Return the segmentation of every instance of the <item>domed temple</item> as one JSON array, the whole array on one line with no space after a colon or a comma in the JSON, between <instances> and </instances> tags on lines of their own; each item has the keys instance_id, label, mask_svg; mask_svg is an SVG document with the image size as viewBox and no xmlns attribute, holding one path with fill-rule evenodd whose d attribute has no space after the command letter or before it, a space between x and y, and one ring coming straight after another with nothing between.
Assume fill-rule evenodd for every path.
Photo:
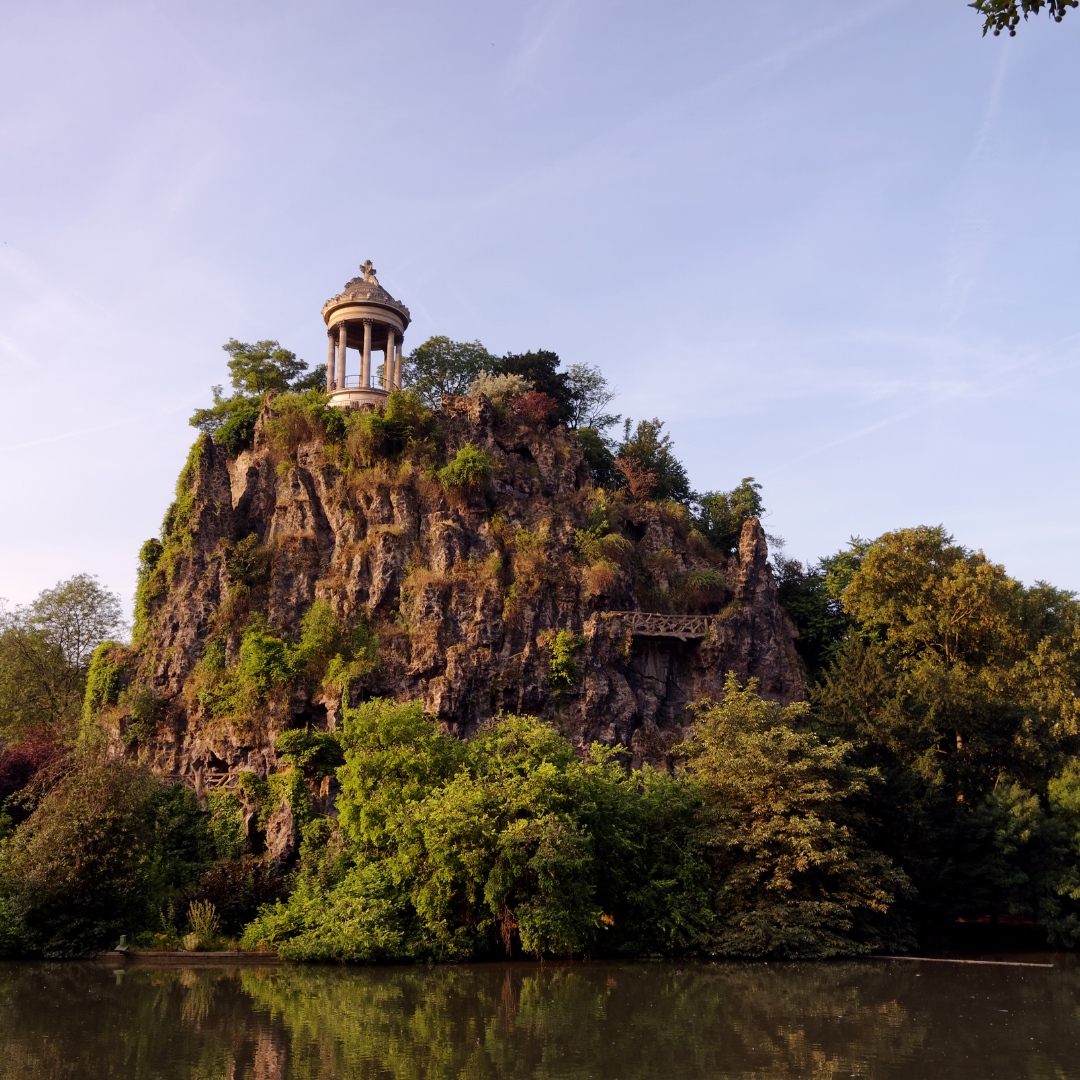
<instances>
[{"instance_id":1,"label":"domed temple","mask_svg":"<svg viewBox=\"0 0 1080 1080\"><path fill-rule=\"evenodd\" d=\"M409 309L380 287L373 264L368 260L361 266L362 276L350 280L342 291L324 304L321 313L328 330L327 389L331 405L343 408L384 405L391 389L400 389L402 374L402 349L403 335L410 322ZM373 350L383 352L385 356L380 386L373 385L371 355ZM360 374L348 375L346 371L347 351L350 347L360 354Z\"/></svg>"}]
</instances>

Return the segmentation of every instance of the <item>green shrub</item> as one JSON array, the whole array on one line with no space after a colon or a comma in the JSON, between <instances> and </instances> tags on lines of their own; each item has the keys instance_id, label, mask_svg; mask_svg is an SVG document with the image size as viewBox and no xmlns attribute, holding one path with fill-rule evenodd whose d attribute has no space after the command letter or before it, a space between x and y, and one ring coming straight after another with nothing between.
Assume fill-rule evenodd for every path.
<instances>
[{"instance_id":1,"label":"green shrub","mask_svg":"<svg viewBox=\"0 0 1080 1080\"><path fill-rule=\"evenodd\" d=\"M718 918L701 944L709 953L740 956L820 958L912 946L914 937L891 913L894 903L912 892L907 875L865 841L867 823L861 811L870 784L880 781L877 773L851 764L852 744L822 741L803 729L810 706L800 702L783 708L758 696L756 679L741 687L734 673L727 674L722 703L705 702L696 707L692 733L682 747L703 794L702 829L713 863L712 885Z\"/></svg>"},{"instance_id":2,"label":"green shrub","mask_svg":"<svg viewBox=\"0 0 1080 1080\"><path fill-rule=\"evenodd\" d=\"M356 681L375 670L378 664L379 639L362 615L354 626L349 628L326 601L315 601L306 613L302 622L300 643L296 651L296 662L304 668L309 686L316 687L333 688L336 694L349 689Z\"/></svg>"},{"instance_id":3,"label":"green shrub","mask_svg":"<svg viewBox=\"0 0 1080 1080\"><path fill-rule=\"evenodd\" d=\"M577 665L573 659L573 653L583 645L584 641L571 632L561 629L549 638L550 663L549 684L554 691L561 692L576 684L580 677Z\"/></svg>"},{"instance_id":4,"label":"green shrub","mask_svg":"<svg viewBox=\"0 0 1080 1080\"><path fill-rule=\"evenodd\" d=\"M347 443L350 453L360 465L369 466L379 459L398 459L404 456L428 457L433 450L438 434L433 415L414 391L393 390L382 412L354 412L347 417Z\"/></svg>"},{"instance_id":5,"label":"green shrub","mask_svg":"<svg viewBox=\"0 0 1080 1080\"><path fill-rule=\"evenodd\" d=\"M235 457L252 446L255 426L261 409L261 403L243 401L238 403L227 419L214 433L214 439L231 457Z\"/></svg>"},{"instance_id":6,"label":"green shrub","mask_svg":"<svg viewBox=\"0 0 1080 1080\"><path fill-rule=\"evenodd\" d=\"M238 858L245 852L247 843L243 824L243 805L237 795L227 790L218 788L210 793L207 800L209 813L208 828L216 856L219 860L229 860Z\"/></svg>"},{"instance_id":7,"label":"green shrub","mask_svg":"<svg viewBox=\"0 0 1080 1080\"><path fill-rule=\"evenodd\" d=\"M227 667L224 642L220 637L208 640L194 674L193 686L196 700L215 718L242 717L261 705L274 690L289 685L299 673L299 660L294 649L263 626L257 624L248 627L243 636L236 665L232 670Z\"/></svg>"},{"instance_id":8,"label":"green shrub","mask_svg":"<svg viewBox=\"0 0 1080 1080\"><path fill-rule=\"evenodd\" d=\"M134 608L133 642L137 644L144 641L149 628L150 605L155 596L155 591L152 584L154 573L163 553L163 547L159 540L153 538L145 542L140 549L138 559L137 579Z\"/></svg>"},{"instance_id":9,"label":"green shrub","mask_svg":"<svg viewBox=\"0 0 1080 1080\"><path fill-rule=\"evenodd\" d=\"M494 457L470 442L458 450L453 460L436 474L444 487L475 486L489 479L493 474L498 463Z\"/></svg>"},{"instance_id":10,"label":"green shrub","mask_svg":"<svg viewBox=\"0 0 1080 1080\"><path fill-rule=\"evenodd\" d=\"M650 771L628 775L613 752L594 744L585 763L553 728L533 718L502 717L482 727L467 744L447 733L417 705L376 700L346 711L341 736L347 763L339 770L340 854L323 826L318 844L308 846L294 891L287 901L263 909L244 934L245 946L275 945L286 958L366 962L483 957L522 951L535 955L578 955L594 951L614 953L684 948L708 921L708 898L699 885L703 868L692 837L694 812L701 801L694 788Z\"/></svg>"},{"instance_id":11,"label":"green shrub","mask_svg":"<svg viewBox=\"0 0 1080 1080\"><path fill-rule=\"evenodd\" d=\"M123 646L116 642L108 641L98 646L93 653L88 673L84 698L83 715L84 723L89 723L107 706L116 704L123 686L123 663L116 657L119 652L122 656Z\"/></svg>"},{"instance_id":12,"label":"green shrub","mask_svg":"<svg viewBox=\"0 0 1080 1080\"><path fill-rule=\"evenodd\" d=\"M284 732L275 741L275 751L279 758L289 764L297 766L305 775L319 777L332 775L344 760L340 744L334 736L326 733L295 729Z\"/></svg>"}]
</instances>

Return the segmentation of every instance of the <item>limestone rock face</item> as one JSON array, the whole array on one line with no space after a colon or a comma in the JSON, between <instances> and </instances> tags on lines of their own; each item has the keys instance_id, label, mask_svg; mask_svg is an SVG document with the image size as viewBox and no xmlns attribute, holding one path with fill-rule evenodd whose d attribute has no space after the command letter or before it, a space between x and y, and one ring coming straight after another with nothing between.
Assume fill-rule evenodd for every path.
<instances>
[{"instance_id":1,"label":"limestone rock face","mask_svg":"<svg viewBox=\"0 0 1080 1080\"><path fill-rule=\"evenodd\" d=\"M487 398L446 397L437 416L447 460L468 443L489 453L498 463L488 485L448 489L424 469L380 460L363 469L317 437L286 447L274 433L269 402L257 424L253 448L232 459L207 436L196 451L183 542L167 542L168 568L158 570L138 657L138 678L158 695L160 723L138 752L164 773L222 779L246 769L264 776L278 768L272 744L281 731L301 724L332 730L341 719L340 689L297 681L272 693L242 720L214 718L198 676L200 662L212 644L228 667L237 665L250 618L288 643L299 641L301 620L315 601L326 602L347 627L362 623L378 636L378 663L349 688L352 702L376 695L418 701L463 738L500 711L535 714L550 720L584 749L594 740L631 747L634 760L661 759L687 723L687 706L709 695L720 696L727 671L760 679L762 695L788 704L805 694L792 623L778 604L763 531L756 519L746 522L737 558L727 559L704 544L678 506L633 503L593 490L583 455L567 433L498 416ZM645 610L709 614L710 630L704 639L630 637L626 619L604 613ZM572 636L572 668L562 681L552 679L552 640L559 630ZM275 824L275 846L290 846L284 821Z\"/></svg>"}]
</instances>

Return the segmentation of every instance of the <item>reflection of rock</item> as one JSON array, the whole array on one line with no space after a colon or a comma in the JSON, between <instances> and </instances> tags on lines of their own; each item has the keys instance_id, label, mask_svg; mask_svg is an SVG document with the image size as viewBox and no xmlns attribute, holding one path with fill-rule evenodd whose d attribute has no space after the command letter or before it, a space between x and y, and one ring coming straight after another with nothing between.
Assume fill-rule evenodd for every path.
<instances>
[{"instance_id":1,"label":"reflection of rock","mask_svg":"<svg viewBox=\"0 0 1080 1080\"><path fill-rule=\"evenodd\" d=\"M282 868L294 859L298 851L300 835L292 810L287 800L283 798L281 803L268 820L265 832L267 853L270 859L278 868Z\"/></svg>"},{"instance_id":2,"label":"reflection of rock","mask_svg":"<svg viewBox=\"0 0 1080 1080\"><path fill-rule=\"evenodd\" d=\"M487 492L445 488L421 469L384 462L346 472L317 440L301 443L288 461L271 437L269 404L257 420L253 448L232 459L209 438L196 452L189 534L171 556L168 580L156 581L138 675L161 696L165 718L139 752L164 773L213 778L248 770L262 777L279 769L272 743L283 730L300 725L332 731L341 723L341 687L299 686L272 691L250 717L216 721L203 712L196 669L209 637L223 638L226 664L236 666L248 614L260 616L274 634L296 643L301 620L316 599L326 602L351 627L363 620L378 636L378 664L351 684L354 702L377 695L420 702L461 736L500 711L535 714L556 724L583 750L596 740L633 747L635 759L661 760L688 720L687 705L721 693L727 671L759 678L764 697L787 703L804 695L791 622L779 605L762 527L753 518L745 524L738 554L729 558L707 548L678 507L597 500L582 453L567 433L497 418L488 399L445 396L436 417L448 457L472 443L498 462ZM710 617L710 634L690 641L627 635L627 627L602 611L701 613ZM591 520L607 515L624 540L602 551L603 591L596 594L574 534ZM550 636L560 629L575 634L577 680L557 695L550 685ZM288 860L296 851L296 829L287 810L277 810L266 842L276 860ZM250 536L258 541L252 561L237 570L236 545ZM318 791L331 813L334 792Z\"/></svg>"},{"instance_id":3,"label":"reflection of rock","mask_svg":"<svg viewBox=\"0 0 1080 1080\"><path fill-rule=\"evenodd\" d=\"M273 1033L266 1033L261 1038L256 1048L254 1064L253 1080L284 1080L285 1074L285 1050L277 1044Z\"/></svg>"}]
</instances>

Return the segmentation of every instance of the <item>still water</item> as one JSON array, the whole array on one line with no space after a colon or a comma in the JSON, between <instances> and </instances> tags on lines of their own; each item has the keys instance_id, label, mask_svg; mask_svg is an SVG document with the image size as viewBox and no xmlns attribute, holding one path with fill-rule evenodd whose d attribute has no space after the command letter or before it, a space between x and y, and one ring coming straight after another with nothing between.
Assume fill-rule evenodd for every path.
<instances>
[{"instance_id":1,"label":"still water","mask_svg":"<svg viewBox=\"0 0 1080 1080\"><path fill-rule=\"evenodd\" d=\"M179 1080L344 1080L354 1078L604 1078L608 1080L715 1078L1053 1078L1080 1077L1080 964L1075 957L1013 957L1055 965L1053 969L872 960L810 964L664 963L503 964L367 969L329 967L114 969L95 963L0 963L0 1078L175 1078Z\"/></svg>"}]
</instances>

